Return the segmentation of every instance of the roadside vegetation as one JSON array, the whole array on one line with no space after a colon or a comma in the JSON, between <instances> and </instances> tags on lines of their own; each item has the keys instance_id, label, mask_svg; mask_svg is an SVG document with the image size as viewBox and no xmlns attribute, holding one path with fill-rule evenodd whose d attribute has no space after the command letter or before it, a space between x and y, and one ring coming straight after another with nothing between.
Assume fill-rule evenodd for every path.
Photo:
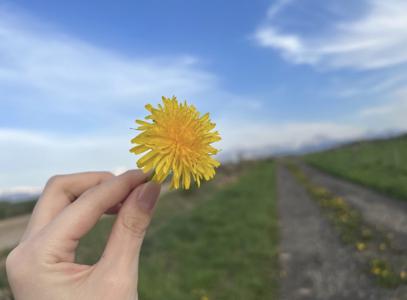
<instances>
[{"instance_id":1,"label":"roadside vegetation","mask_svg":"<svg viewBox=\"0 0 407 300\"><path fill-rule=\"evenodd\" d=\"M287 165L291 172L306 189L310 195L319 205L322 211L327 217L337 232L344 243L351 246L360 261L365 265L365 269L375 281L381 286L388 288L394 288L400 285L407 284L407 256L397 246L392 243L391 233L384 232L366 223L359 211L347 203L345 198L340 197L323 187L315 184L311 181L295 163L288 163Z\"/></svg>"},{"instance_id":2,"label":"roadside vegetation","mask_svg":"<svg viewBox=\"0 0 407 300\"><path fill-rule=\"evenodd\" d=\"M4 250L0 250L0 300L7 300L12 299L7 280L6 272L5 267L5 260L8 254L11 250L12 249L2 249Z\"/></svg>"},{"instance_id":3,"label":"roadside vegetation","mask_svg":"<svg viewBox=\"0 0 407 300\"><path fill-rule=\"evenodd\" d=\"M407 134L396 138L359 142L330 150L307 155L305 161L322 170L372 188L389 195L400 199L407 200Z\"/></svg>"}]
</instances>

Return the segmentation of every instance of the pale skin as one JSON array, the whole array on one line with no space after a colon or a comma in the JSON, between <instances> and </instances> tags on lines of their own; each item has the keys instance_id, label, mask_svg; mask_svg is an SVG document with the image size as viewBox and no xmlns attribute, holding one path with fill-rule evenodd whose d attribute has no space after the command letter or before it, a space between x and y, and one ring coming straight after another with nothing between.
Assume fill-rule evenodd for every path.
<instances>
[{"instance_id":1,"label":"pale skin","mask_svg":"<svg viewBox=\"0 0 407 300\"><path fill-rule=\"evenodd\" d=\"M26 230L19 244L7 257L6 266L9 281L15 300L55 300L138 299L137 291L138 265L141 246L160 192L160 185L148 181L148 175L136 170L132 170L118 176L105 172L88 172L69 175L55 176L49 180L34 210ZM103 254L95 265L83 265L75 263L75 252L80 238L92 229L105 212L118 213Z\"/></svg>"}]
</instances>

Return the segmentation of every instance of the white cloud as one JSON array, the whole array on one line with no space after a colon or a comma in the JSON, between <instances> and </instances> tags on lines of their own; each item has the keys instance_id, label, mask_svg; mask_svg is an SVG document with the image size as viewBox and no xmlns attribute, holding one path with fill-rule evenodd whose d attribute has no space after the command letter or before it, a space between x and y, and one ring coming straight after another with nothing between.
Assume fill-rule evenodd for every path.
<instances>
[{"instance_id":1,"label":"white cloud","mask_svg":"<svg viewBox=\"0 0 407 300\"><path fill-rule=\"evenodd\" d=\"M285 35L279 33L273 28L269 27L267 28L262 28L256 32L256 38L261 46L272 47L282 50L286 51L291 55L298 55L304 51L302 43L297 36L285 34Z\"/></svg>"},{"instance_id":2,"label":"white cloud","mask_svg":"<svg viewBox=\"0 0 407 300\"><path fill-rule=\"evenodd\" d=\"M301 63L317 65L332 68L375 69L387 67L407 62L407 54L405 50L407 46L407 2L403 0L391 0L387 1L377 0L368 0L367 12L354 21L344 22L338 22L334 25L331 33L320 36L316 35L312 36L294 32L282 33L284 28L280 29L271 19L270 24L259 27L255 34L255 38L259 45L274 48L280 51L285 58L294 63Z\"/></svg>"},{"instance_id":3,"label":"white cloud","mask_svg":"<svg viewBox=\"0 0 407 300\"><path fill-rule=\"evenodd\" d=\"M384 105L382 106L375 106L364 109L360 112L360 115L363 117L375 117L380 116L387 115L393 112L394 112L394 108L390 105Z\"/></svg>"},{"instance_id":4,"label":"white cloud","mask_svg":"<svg viewBox=\"0 0 407 300\"><path fill-rule=\"evenodd\" d=\"M271 19L272 18L276 16L279 13L287 6L293 2L295 0L276 0L270 7L268 10L267 15L267 17Z\"/></svg>"},{"instance_id":5,"label":"white cloud","mask_svg":"<svg viewBox=\"0 0 407 300\"><path fill-rule=\"evenodd\" d=\"M237 124L232 121L219 124L220 130L227 133L227 138L223 139L218 145L227 152L233 149L237 149L243 152L259 151L264 150L264 152L270 154L278 152L302 150L304 147L318 146L327 142L337 142L355 139L363 136L367 132L365 128L361 126L357 126L338 124L330 122L288 122L277 124L262 122L250 123L243 126Z\"/></svg>"},{"instance_id":6,"label":"white cloud","mask_svg":"<svg viewBox=\"0 0 407 300\"><path fill-rule=\"evenodd\" d=\"M386 127L389 129L391 129L403 131L407 130L407 89L405 88L396 91L391 94L393 100L364 109L360 112L360 116L363 121L373 129L381 128Z\"/></svg>"},{"instance_id":7,"label":"white cloud","mask_svg":"<svg viewBox=\"0 0 407 300\"><path fill-rule=\"evenodd\" d=\"M39 106L44 105L49 105L56 110L72 110L80 111L87 107L104 110L125 103L144 102L151 99L158 99L163 95L172 95L175 91L181 95L194 95L212 88L216 88L217 80L214 75L197 67L198 59L189 55L182 55L174 57L145 56L139 55L127 56L116 53L54 31L45 26L34 21L6 11L2 11L0 6L0 87L3 91L2 101L21 101L34 103Z\"/></svg>"},{"instance_id":8,"label":"white cloud","mask_svg":"<svg viewBox=\"0 0 407 300\"><path fill-rule=\"evenodd\" d=\"M1 151L0 160L1 169L0 176L0 189L23 186L40 186L44 184L49 177L55 174L76 172L92 170L108 170L117 172L126 168L130 168L135 167L135 160L133 155L128 151L131 145L130 140L134 132L129 130L128 135L111 135L87 137L81 136L61 136L34 131L24 130L8 129L0 128L0 147Z\"/></svg>"}]
</instances>

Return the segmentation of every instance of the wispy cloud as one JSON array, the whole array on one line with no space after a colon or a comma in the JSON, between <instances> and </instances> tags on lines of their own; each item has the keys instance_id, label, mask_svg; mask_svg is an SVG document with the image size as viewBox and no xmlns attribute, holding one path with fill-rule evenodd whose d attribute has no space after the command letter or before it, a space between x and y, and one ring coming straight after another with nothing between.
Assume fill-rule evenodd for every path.
<instances>
[{"instance_id":1,"label":"wispy cloud","mask_svg":"<svg viewBox=\"0 0 407 300\"><path fill-rule=\"evenodd\" d=\"M0 129L0 147L1 151L0 160L1 169L0 176L0 190L6 188L17 186L42 186L48 178L54 174L63 173L77 172L89 170L108 170L113 171L123 168L123 166L128 168L135 167L134 157L128 151L129 147L129 141L133 132L128 131L128 134L105 135L101 135L89 137L79 136L64 136L37 131L16 129Z\"/></svg>"},{"instance_id":2,"label":"wispy cloud","mask_svg":"<svg viewBox=\"0 0 407 300\"><path fill-rule=\"evenodd\" d=\"M390 94L390 100L384 101L380 104L375 105L362 110L360 113L360 117L369 124L372 129L383 127L383 123L388 127L400 130L407 130L407 88L402 88L395 91Z\"/></svg>"},{"instance_id":3,"label":"wispy cloud","mask_svg":"<svg viewBox=\"0 0 407 300\"><path fill-rule=\"evenodd\" d=\"M407 62L407 54L405 50L407 46L407 17L407 2L402 0L391 0L387 1L375 0L368 0L365 13L355 20L349 21L338 21L334 24L330 24L332 28L330 34L319 35L315 34L311 35L299 32L291 32L279 27L273 19L266 25L260 26L255 33L254 36L259 45L276 49L288 60L295 63L311 64L331 68L348 68L362 70L383 68Z\"/></svg>"},{"instance_id":4,"label":"wispy cloud","mask_svg":"<svg viewBox=\"0 0 407 300\"><path fill-rule=\"evenodd\" d=\"M294 1L296 0L276 0L269 8L269 9L267 12L267 16L269 19L273 18L280 13L283 9Z\"/></svg>"},{"instance_id":5,"label":"wispy cloud","mask_svg":"<svg viewBox=\"0 0 407 300\"><path fill-rule=\"evenodd\" d=\"M197 94L217 85L217 80L214 75L197 66L197 59L189 55L181 55L173 57L164 57L136 55L130 57L98 47L83 41L57 32L37 22L8 11L0 11L0 87L2 91L1 101L12 103L16 101L43 107L47 109L70 111L83 111L87 108L98 110L114 109L120 104L133 104L138 101L142 103L149 99L158 99L162 94L171 95L175 93L183 95L190 95Z\"/></svg>"}]
</instances>

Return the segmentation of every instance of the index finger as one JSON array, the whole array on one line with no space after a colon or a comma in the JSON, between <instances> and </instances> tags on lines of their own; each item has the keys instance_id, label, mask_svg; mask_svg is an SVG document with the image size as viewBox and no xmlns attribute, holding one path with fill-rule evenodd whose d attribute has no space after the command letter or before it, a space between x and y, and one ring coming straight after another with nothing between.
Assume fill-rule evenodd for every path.
<instances>
[{"instance_id":1,"label":"index finger","mask_svg":"<svg viewBox=\"0 0 407 300\"><path fill-rule=\"evenodd\" d=\"M77 241L93 227L106 210L123 201L131 191L148 179L148 175L139 170L132 170L108 180L93 188L81 196L64 210L47 226L45 234L54 236L53 240L72 241Z\"/></svg>"},{"instance_id":2,"label":"index finger","mask_svg":"<svg viewBox=\"0 0 407 300\"><path fill-rule=\"evenodd\" d=\"M113 177L113 174L109 172L84 172L80 173L54 176L49 179L33 211L27 228L21 240L22 241L35 234L38 232L60 213L64 208L74 201L82 194L89 189Z\"/></svg>"}]
</instances>

